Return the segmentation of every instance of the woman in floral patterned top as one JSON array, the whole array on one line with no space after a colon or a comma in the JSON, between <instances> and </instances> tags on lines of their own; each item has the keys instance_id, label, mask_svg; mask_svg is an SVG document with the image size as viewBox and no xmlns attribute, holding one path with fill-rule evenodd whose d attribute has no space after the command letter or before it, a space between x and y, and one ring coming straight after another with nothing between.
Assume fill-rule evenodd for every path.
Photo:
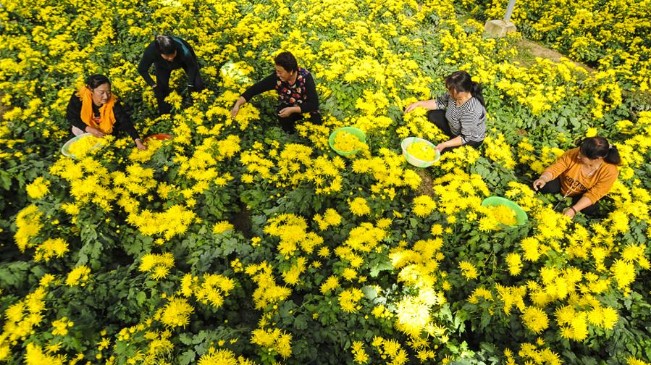
<instances>
[{"instance_id":1,"label":"woman in floral patterned top","mask_svg":"<svg viewBox=\"0 0 651 365\"><path fill-rule=\"evenodd\" d=\"M297 121L302 120L304 113L310 113L310 122L321 125L321 116L319 110L319 102L313 77L307 70L298 67L296 58L289 52L282 52L275 57L275 72L248 88L238 99L231 111L231 115L234 119L239 111L240 107L254 96L270 90L276 90L278 94L279 105L276 110L279 122L283 130L289 133L295 133L295 125Z\"/></svg>"}]
</instances>

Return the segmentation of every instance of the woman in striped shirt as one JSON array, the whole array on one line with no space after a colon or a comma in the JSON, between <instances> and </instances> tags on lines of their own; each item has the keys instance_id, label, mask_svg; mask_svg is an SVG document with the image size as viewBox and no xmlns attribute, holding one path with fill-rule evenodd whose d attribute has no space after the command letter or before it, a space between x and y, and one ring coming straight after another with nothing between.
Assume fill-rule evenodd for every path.
<instances>
[{"instance_id":1,"label":"woman in striped shirt","mask_svg":"<svg viewBox=\"0 0 651 365\"><path fill-rule=\"evenodd\" d=\"M486 109L480 85L472 80L470 75L464 71L456 71L444 79L448 93L434 99L416 102L406 107L405 112L409 112L418 107L422 107L428 110L428 119L443 131L450 139L435 146L440 152L463 145L477 147L483 142L486 132Z\"/></svg>"}]
</instances>

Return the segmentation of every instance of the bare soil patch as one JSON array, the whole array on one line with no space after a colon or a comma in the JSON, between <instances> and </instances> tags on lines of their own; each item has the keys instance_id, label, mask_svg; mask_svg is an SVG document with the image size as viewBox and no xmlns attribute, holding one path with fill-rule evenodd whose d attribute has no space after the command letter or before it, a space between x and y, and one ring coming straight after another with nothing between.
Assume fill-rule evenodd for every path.
<instances>
[{"instance_id":1,"label":"bare soil patch","mask_svg":"<svg viewBox=\"0 0 651 365\"><path fill-rule=\"evenodd\" d=\"M517 45L521 51L521 55L517 60L526 65L531 65L534 61L536 57L544 58L552 60L554 62L560 62L561 57L570 58L557 51L549 48L548 48L529 40L522 38ZM576 65L580 66L590 72L595 71L586 65L575 61L571 61Z\"/></svg>"},{"instance_id":2,"label":"bare soil patch","mask_svg":"<svg viewBox=\"0 0 651 365\"><path fill-rule=\"evenodd\" d=\"M418 188L417 191L419 195L423 195L434 196L433 185L433 181L430 173L428 173L426 169L420 169L416 172L421 178L421 183Z\"/></svg>"}]
</instances>

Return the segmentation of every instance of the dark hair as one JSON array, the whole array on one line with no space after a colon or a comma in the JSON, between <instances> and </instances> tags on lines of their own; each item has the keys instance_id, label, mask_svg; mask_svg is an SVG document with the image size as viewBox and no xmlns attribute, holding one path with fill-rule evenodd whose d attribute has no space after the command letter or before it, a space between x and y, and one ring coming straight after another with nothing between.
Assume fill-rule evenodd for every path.
<instances>
[{"instance_id":1,"label":"dark hair","mask_svg":"<svg viewBox=\"0 0 651 365\"><path fill-rule=\"evenodd\" d=\"M162 35L158 35L160 36L156 36L155 45L158 52L162 55L170 55L176 53L177 47L175 43L171 37Z\"/></svg>"},{"instance_id":2,"label":"dark hair","mask_svg":"<svg viewBox=\"0 0 651 365\"><path fill-rule=\"evenodd\" d=\"M292 53L286 51L279 54L274 58L275 65L280 66L288 72L298 71L298 65L296 59Z\"/></svg>"},{"instance_id":3,"label":"dark hair","mask_svg":"<svg viewBox=\"0 0 651 365\"><path fill-rule=\"evenodd\" d=\"M590 159L604 158L605 161L611 164L619 165L621 162L621 158L617 149L615 146L610 145L606 138L596 136L594 137L589 137L579 141L580 153Z\"/></svg>"},{"instance_id":4,"label":"dark hair","mask_svg":"<svg viewBox=\"0 0 651 365\"><path fill-rule=\"evenodd\" d=\"M480 104L485 107L485 102L483 97L481 85L473 81L472 80L470 75L465 71L456 71L445 78L445 82L446 88L450 89L451 88L458 92L470 92L472 96L479 100Z\"/></svg>"},{"instance_id":5,"label":"dark hair","mask_svg":"<svg viewBox=\"0 0 651 365\"><path fill-rule=\"evenodd\" d=\"M87 77L86 82L87 87L91 88L89 89L94 89L101 85L105 84L109 84L110 87L111 83L110 80L106 76L98 74L94 74Z\"/></svg>"}]
</instances>

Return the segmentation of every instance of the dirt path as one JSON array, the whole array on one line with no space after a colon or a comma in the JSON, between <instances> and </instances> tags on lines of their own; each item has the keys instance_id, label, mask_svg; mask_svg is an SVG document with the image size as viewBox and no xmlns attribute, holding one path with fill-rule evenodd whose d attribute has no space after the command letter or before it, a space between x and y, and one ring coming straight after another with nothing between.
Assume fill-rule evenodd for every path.
<instances>
[{"instance_id":1,"label":"dirt path","mask_svg":"<svg viewBox=\"0 0 651 365\"><path fill-rule=\"evenodd\" d=\"M535 58L536 57L544 58L549 59L555 62L560 62L561 57L569 58L559 52L523 38L518 42L517 47L530 54L528 56ZM575 64L591 72L595 70L579 62L571 61ZM519 61L527 64L530 62L525 59Z\"/></svg>"}]
</instances>

